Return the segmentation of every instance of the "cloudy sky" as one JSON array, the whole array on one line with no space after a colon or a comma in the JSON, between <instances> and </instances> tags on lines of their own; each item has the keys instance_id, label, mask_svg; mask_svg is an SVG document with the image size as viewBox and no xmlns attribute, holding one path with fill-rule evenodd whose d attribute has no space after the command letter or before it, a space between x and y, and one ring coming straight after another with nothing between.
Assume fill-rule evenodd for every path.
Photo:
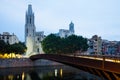
<instances>
[{"instance_id":1,"label":"cloudy sky","mask_svg":"<svg viewBox=\"0 0 120 80\"><path fill-rule=\"evenodd\" d=\"M98 35L102 37L102 39L113 40L119 40L120 42L120 0L0 0L0 33L7 32L14 33L18 36L19 40L24 41L24 33L25 17L25 13L27 9L28 5L28 4L32 4L32 7L35 14L35 24L37 31L43 31L46 33L44 34L56 33L60 30L58 29L68 29L69 27L69 23L72 21L74 23L75 27L75 32L77 35L81 35L85 37L90 38L94 35Z\"/></svg>"}]
</instances>

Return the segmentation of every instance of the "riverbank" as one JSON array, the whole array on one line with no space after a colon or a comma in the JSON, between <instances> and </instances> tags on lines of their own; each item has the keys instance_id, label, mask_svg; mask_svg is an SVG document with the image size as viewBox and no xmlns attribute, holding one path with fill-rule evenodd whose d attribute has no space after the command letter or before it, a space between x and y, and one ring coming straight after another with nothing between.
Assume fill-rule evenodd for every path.
<instances>
[{"instance_id":1,"label":"riverbank","mask_svg":"<svg viewBox=\"0 0 120 80\"><path fill-rule=\"evenodd\" d=\"M29 67L40 66L44 66L57 65L62 65L62 64L55 62L47 60L45 60L41 59L33 62L33 61L28 58L12 58L8 59L0 59L0 68L4 68L15 67Z\"/></svg>"},{"instance_id":2,"label":"riverbank","mask_svg":"<svg viewBox=\"0 0 120 80\"><path fill-rule=\"evenodd\" d=\"M4 68L13 67L28 67L29 65L29 67L33 66L33 62L28 58L11 58L9 59L0 59L0 68Z\"/></svg>"}]
</instances>

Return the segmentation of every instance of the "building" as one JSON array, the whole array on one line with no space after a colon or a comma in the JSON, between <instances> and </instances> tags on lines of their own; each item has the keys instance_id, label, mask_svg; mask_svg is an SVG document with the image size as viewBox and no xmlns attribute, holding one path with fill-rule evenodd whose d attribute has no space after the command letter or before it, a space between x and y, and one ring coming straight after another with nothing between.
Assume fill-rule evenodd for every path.
<instances>
[{"instance_id":1,"label":"building","mask_svg":"<svg viewBox=\"0 0 120 80\"><path fill-rule=\"evenodd\" d=\"M59 33L58 33L55 35L62 37L60 38L65 38L69 36L74 34L74 25L72 21L69 25L69 30L63 29L59 29Z\"/></svg>"},{"instance_id":2,"label":"building","mask_svg":"<svg viewBox=\"0 0 120 80\"><path fill-rule=\"evenodd\" d=\"M120 41L118 41L116 47L116 55L120 55Z\"/></svg>"},{"instance_id":3,"label":"building","mask_svg":"<svg viewBox=\"0 0 120 80\"><path fill-rule=\"evenodd\" d=\"M89 44L88 52L90 53L97 54L99 54L97 55L102 54L102 41L101 37L98 37L97 35L93 35L95 36L92 36L92 38L88 40L88 46Z\"/></svg>"},{"instance_id":4,"label":"building","mask_svg":"<svg viewBox=\"0 0 120 80\"><path fill-rule=\"evenodd\" d=\"M106 55L107 53L108 55L108 52L109 48L108 50L109 45L109 41L107 40L102 40L102 53Z\"/></svg>"},{"instance_id":5,"label":"building","mask_svg":"<svg viewBox=\"0 0 120 80\"><path fill-rule=\"evenodd\" d=\"M104 53L106 55L118 55L120 52L120 42L118 41L109 41L105 40L107 41L103 40L102 45L102 53Z\"/></svg>"},{"instance_id":6,"label":"building","mask_svg":"<svg viewBox=\"0 0 120 80\"><path fill-rule=\"evenodd\" d=\"M90 54L94 54L105 55L120 55L120 41L111 41L105 40L103 39L102 41L101 37L99 37L96 35L95 35L90 39L88 39L88 44L89 46L88 51Z\"/></svg>"},{"instance_id":7,"label":"building","mask_svg":"<svg viewBox=\"0 0 120 80\"><path fill-rule=\"evenodd\" d=\"M26 55L29 56L35 54L43 53L43 51L41 47L41 42L44 38L44 32L43 31L37 32L36 33L36 29L34 21L35 19L34 14L32 10L32 5L29 4L28 6L28 10L26 11L25 20L25 43L27 47L27 50Z\"/></svg>"},{"instance_id":8,"label":"building","mask_svg":"<svg viewBox=\"0 0 120 80\"><path fill-rule=\"evenodd\" d=\"M3 34L0 34L0 40L2 40L6 43L9 43L11 45L12 44L19 43L19 39L18 38L14 33L12 34L11 34L8 32L3 32Z\"/></svg>"}]
</instances>

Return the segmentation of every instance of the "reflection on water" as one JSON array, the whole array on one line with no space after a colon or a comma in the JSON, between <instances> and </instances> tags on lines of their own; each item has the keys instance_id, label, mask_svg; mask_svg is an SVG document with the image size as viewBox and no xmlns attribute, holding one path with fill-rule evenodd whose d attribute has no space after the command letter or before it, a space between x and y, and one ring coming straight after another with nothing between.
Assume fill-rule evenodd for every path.
<instances>
[{"instance_id":1,"label":"reflection on water","mask_svg":"<svg viewBox=\"0 0 120 80\"><path fill-rule=\"evenodd\" d=\"M103 80L96 76L80 70L78 69L63 65L64 66L46 66L31 68L14 68L0 69L0 80Z\"/></svg>"}]
</instances>

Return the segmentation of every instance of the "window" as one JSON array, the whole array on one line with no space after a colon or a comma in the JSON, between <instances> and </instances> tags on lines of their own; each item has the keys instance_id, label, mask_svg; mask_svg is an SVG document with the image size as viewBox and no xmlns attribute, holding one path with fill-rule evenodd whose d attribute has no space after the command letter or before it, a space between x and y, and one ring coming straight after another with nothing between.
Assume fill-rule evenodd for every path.
<instances>
[{"instance_id":1,"label":"window","mask_svg":"<svg viewBox=\"0 0 120 80\"><path fill-rule=\"evenodd\" d=\"M28 35L28 29L27 27L26 32Z\"/></svg>"},{"instance_id":2,"label":"window","mask_svg":"<svg viewBox=\"0 0 120 80\"><path fill-rule=\"evenodd\" d=\"M9 43L9 41L7 40L8 45Z\"/></svg>"},{"instance_id":3,"label":"window","mask_svg":"<svg viewBox=\"0 0 120 80\"><path fill-rule=\"evenodd\" d=\"M39 38L36 39L39 41Z\"/></svg>"},{"instance_id":4,"label":"window","mask_svg":"<svg viewBox=\"0 0 120 80\"><path fill-rule=\"evenodd\" d=\"M2 36L2 39L4 39L4 36Z\"/></svg>"},{"instance_id":5,"label":"window","mask_svg":"<svg viewBox=\"0 0 120 80\"><path fill-rule=\"evenodd\" d=\"M33 36L34 34L34 29L33 31Z\"/></svg>"},{"instance_id":6,"label":"window","mask_svg":"<svg viewBox=\"0 0 120 80\"><path fill-rule=\"evenodd\" d=\"M31 23L31 17L30 19L30 25Z\"/></svg>"},{"instance_id":7,"label":"window","mask_svg":"<svg viewBox=\"0 0 120 80\"><path fill-rule=\"evenodd\" d=\"M9 36L7 36L7 39L9 39Z\"/></svg>"},{"instance_id":8,"label":"window","mask_svg":"<svg viewBox=\"0 0 120 80\"><path fill-rule=\"evenodd\" d=\"M65 35L65 38L67 38L67 35Z\"/></svg>"},{"instance_id":9,"label":"window","mask_svg":"<svg viewBox=\"0 0 120 80\"><path fill-rule=\"evenodd\" d=\"M38 47L37 52L39 52L39 48Z\"/></svg>"},{"instance_id":10,"label":"window","mask_svg":"<svg viewBox=\"0 0 120 80\"><path fill-rule=\"evenodd\" d=\"M94 40L97 41L97 39Z\"/></svg>"}]
</instances>

